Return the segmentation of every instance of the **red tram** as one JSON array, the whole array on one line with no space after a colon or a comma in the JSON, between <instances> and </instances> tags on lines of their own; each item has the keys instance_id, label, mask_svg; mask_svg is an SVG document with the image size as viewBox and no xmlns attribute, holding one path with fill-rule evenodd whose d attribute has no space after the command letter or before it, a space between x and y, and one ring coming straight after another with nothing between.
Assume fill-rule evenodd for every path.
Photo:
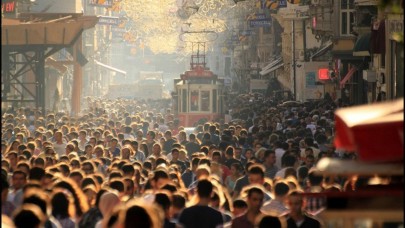
<instances>
[{"instance_id":1,"label":"red tram","mask_svg":"<svg viewBox=\"0 0 405 228\"><path fill-rule=\"evenodd\" d=\"M205 54L205 43L193 43L193 52L190 64L191 69L180 75L180 79L174 79L174 85L175 91L172 95L173 99L173 106L174 114L178 117L180 126L189 127L195 126L200 121L216 121L224 117L223 102L224 79L221 79L206 67Z\"/></svg>"}]
</instances>

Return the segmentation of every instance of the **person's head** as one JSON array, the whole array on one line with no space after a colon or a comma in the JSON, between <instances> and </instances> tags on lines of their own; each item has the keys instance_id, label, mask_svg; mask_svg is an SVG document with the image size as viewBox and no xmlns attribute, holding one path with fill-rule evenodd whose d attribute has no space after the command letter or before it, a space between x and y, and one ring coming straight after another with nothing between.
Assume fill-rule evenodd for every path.
<instances>
[{"instance_id":1,"label":"person's head","mask_svg":"<svg viewBox=\"0 0 405 228\"><path fill-rule=\"evenodd\" d=\"M69 217L73 217L75 213L74 210L74 205L73 200L74 200L72 196L68 191L64 191L61 189L54 189L51 200L52 211L52 215L55 217L61 218L61 219Z\"/></svg>"},{"instance_id":2,"label":"person's head","mask_svg":"<svg viewBox=\"0 0 405 228\"><path fill-rule=\"evenodd\" d=\"M305 166L307 166L309 168L313 167L315 163L315 157L312 155L310 154L306 156L305 159Z\"/></svg>"},{"instance_id":3,"label":"person's head","mask_svg":"<svg viewBox=\"0 0 405 228\"><path fill-rule=\"evenodd\" d=\"M249 167L248 174L249 184L258 184L260 185L264 183L264 173L265 167L264 169L263 165L258 164L254 164Z\"/></svg>"},{"instance_id":4,"label":"person's head","mask_svg":"<svg viewBox=\"0 0 405 228\"><path fill-rule=\"evenodd\" d=\"M16 151L11 151L7 153L6 157L9 161L11 166L13 167L17 165L18 159L17 160L18 154Z\"/></svg>"},{"instance_id":5,"label":"person's head","mask_svg":"<svg viewBox=\"0 0 405 228\"><path fill-rule=\"evenodd\" d=\"M140 201L136 200L132 200L127 204L127 208L124 216L123 227L147 227L154 228L163 227L163 215L159 213L159 210L155 204L148 205Z\"/></svg>"},{"instance_id":6,"label":"person's head","mask_svg":"<svg viewBox=\"0 0 405 228\"><path fill-rule=\"evenodd\" d=\"M227 159L234 158L234 147L232 146L228 146L225 151L225 155Z\"/></svg>"},{"instance_id":7,"label":"person's head","mask_svg":"<svg viewBox=\"0 0 405 228\"><path fill-rule=\"evenodd\" d=\"M127 146L123 146L121 149L121 159L129 160L131 155L134 153L133 150L133 148L129 145L125 145Z\"/></svg>"},{"instance_id":8,"label":"person's head","mask_svg":"<svg viewBox=\"0 0 405 228\"><path fill-rule=\"evenodd\" d=\"M297 159L294 155L288 154L287 154L282 157L282 166L285 167L295 167L296 163L297 163Z\"/></svg>"},{"instance_id":9,"label":"person's head","mask_svg":"<svg viewBox=\"0 0 405 228\"><path fill-rule=\"evenodd\" d=\"M69 174L69 178L73 180L78 186L81 186L82 181L85 175L84 172L78 169L73 171Z\"/></svg>"},{"instance_id":10,"label":"person's head","mask_svg":"<svg viewBox=\"0 0 405 228\"><path fill-rule=\"evenodd\" d=\"M170 217L170 209L172 205L172 201L170 196L170 192L161 190L155 194L155 198L154 202L161 207L161 208L164 212L166 216L166 217Z\"/></svg>"},{"instance_id":11,"label":"person's head","mask_svg":"<svg viewBox=\"0 0 405 228\"><path fill-rule=\"evenodd\" d=\"M177 161L179 158L179 150L177 148L173 148L171 152L172 156L172 160L175 161Z\"/></svg>"},{"instance_id":12,"label":"person's head","mask_svg":"<svg viewBox=\"0 0 405 228\"><path fill-rule=\"evenodd\" d=\"M154 140L156 136L155 132L153 131L148 131L146 137L148 140Z\"/></svg>"},{"instance_id":13,"label":"person's head","mask_svg":"<svg viewBox=\"0 0 405 228\"><path fill-rule=\"evenodd\" d=\"M35 181L42 182L44 180L45 174L45 170L43 168L39 167L32 167L29 172L29 180L31 181Z\"/></svg>"},{"instance_id":14,"label":"person's head","mask_svg":"<svg viewBox=\"0 0 405 228\"><path fill-rule=\"evenodd\" d=\"M232 175L239 176L242 170L242 165L241 167L240 163L236 162L232 164L231 165L230 170Z\"/></svg>"},{"instance_id":15,"label":"person's head","mask_svg":"<svg viewBox=\"0 0 405 228\"><path fill-rule=\"evenodd\" d=\"M207 179L200 179L197 185L197 193L200 199L201 198L211 198L211 194L213 190L213 186L211 182Z\"/></svg>"},{"instance_id":16,"label":"person's head","mask_svg":"<svg viewBox=\"0 0 405 228\"><path fill-rule=\"evenodd\" d=\"M154 143L156 144L153 144L152 150L153 154L155 157L159 157L161 153L161 145L158 143Z\"/></svg>"},{"instance_id":17,"label":"person's head","mask_svg":"<svg viewBox=\"0 0 405 228\"><path fill-rule=\"evenodd\" d=\"M99 158L102 157L104 153L104 147L102 145L98 145L94 147L94 153L98 159Z\"/></svg>"},{"instance_id":18,"label":"person's head","mask_svg":"<svg viewBox=\"0 0 405 228\"><path fill-rule=\"evenodd\" d=\"M247 203L245 203L247 202L241 199L236 199L235 201L234 199L233 206L233 212L232 212L234 216L235 217L236 217L246 212L246 211L248 207Z\"/></svg>"},{"instance_id":19,"label":"person's head","mask_svg":"<svg viewBox=\"0 0 405 228\"><path fill-rule=\"evenodd\" d=\"M151 181L152 185L155 189L159 189L170 181L169 175L165 170L161 169L158 169L153 172L153 176Z\"/></svg>"},{"instance_id":20,"label":"person's head","mask_svg":"<svg viewBox=\"0 0 405 228\"><path fill-rule=\"evenodd\" d=\"M284 197L289 193L290 189L290 188L288 184L282 181L278 182L277 182L274 187L274 194L276 197L277 198L282 198Z\"/></svg>"},{"instance_id":21,"label":"person's head","mask_svg":"<svg viewBox=\"0 0 405 228\"><path fill-rule=\"evenodd\" d=\"M298 215L302 214L302 209L304 206L304 199L302 194L303 193L297 190L294 190L289 193L287 199L287 204L290 210L290 213L293 215Z\"/></svg>"},{"instance_id":22,"label":"person's head","mask_svg":"<svg viewBox=\"0 0 405 228\"><path fill-rule=\"evenodd\" d=\"M118 192L114 190L108 190L101 195L98 207L100 211L103 216L108 216L114 207L120 204L120 201Z\"/></svg>"},{"instance_id":23,"label":"person's head","mask_svg":"<svg viewBox=\"0 0 405 228\"><path fill-rule=\"evenodd\" d=\"M29 189L25 192L22 204L34 204L38 206L41 210L44 215L47 216L48 214L48 208L49 210L51 206L50 203L50 198L44 191L34 188L30 189Z\"/></svg>"},{"instance_id":24,"label":"person's head","mask_svg":"<svg viewBox=\"0 0 405 228\"><path fill-rule=\"evenodd\" d=\"M214 162L221 163L221 152L219 151L213 151L212 156L212 161Z\"/></svg>"},{"instance_id":25,"label":"person's head","mask_svg":"<svg viewBox=\"0 0 405 228\"><path fill-rule=\"evenodd\" d=\"M268 166L271 166L275 164L276 162L276 155L274 150L266 150L264 153L264 164Z\"/></svg>"},{"instance_id":26,"label":"person's head","mask_svg":"<svg viewBox=\"0 0 405 228\"><path fill-rule=\"evenodd\" d=\"M254 187L250 187L247 191L247 198L248 210L251 211L260 211L260 209L263 203L264 197L264 192L261 188L253 186Z\"/></svg>"},{"instance_id":27,"label":"person's head","mask_svg":"<svg viewBox=\"0 0 405 228\"><path fill-rule=\"evenodd\" d=\"M13 214L13 219L15 227L27 227L27 224L29 224L29 227L41 227L45 224L46 218L45 214L42 212L39 206L29 203L31 204L25 204L18 208L17 209Z\"/></svg>"},{"instance_id":28,"label":"person's head","mask_svg":"<svg viewBox=\"0 0 405 228\"><path fill-rule=\"evenodd\" d=\"M15 190L17 190L22 189L27 182L27 173L26 173L21 170L18 170L18 169L14 171L12 177L12 185Z\"/></svg>"},{"instance_id":29,"label":"person's head","mask_svg":"<svg viewBox=\"0 0 405 228\"><path fill-rule=\"evenodd\" d=\"M81 166L82 171L86 174L93 174L95 171L95 164L91 161L84 161Z\"/></svg>"},{"instance_id":30,"label":"person's head","mask_svg":"<svg viewBox=\"0 0 405 228\"><path fill-rule=\"evenodd\" d=\"M320 171L315 168L311 168L308 172L308 184L311 186L321 186L323 181L323 176L318 173Z\"/></svg>"}]
</instances>

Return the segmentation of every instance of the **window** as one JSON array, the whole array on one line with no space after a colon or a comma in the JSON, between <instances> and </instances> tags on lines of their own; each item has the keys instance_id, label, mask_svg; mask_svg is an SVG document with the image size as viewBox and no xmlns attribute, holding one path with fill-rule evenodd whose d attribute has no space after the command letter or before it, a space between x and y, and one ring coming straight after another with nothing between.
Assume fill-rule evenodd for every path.
<instances>
[{"instance_id":1,"label":"window","mask_svg":"<svg viewBox=\"0 0 405 228\"><path fill-rule=\"evenodd\" d=\"M198 111L199 103L199 91L197 90L193 90L195 91L191 91L190 104L190 111Z\"/></svg>"},{"instance_id":2,"label":"window","mask_svg":"<svg viewBox=\"0 0 405 228\"><path fill-rule=\"evenodd\" d=\"M350 36L353 31L354 15L355 11L354 6L354 0L341 0L340 8L341 6L340 15L341 22L340 25L340 35L345 36Z\"/></svg>"},{"instance_id":3,"label":"window","mask_svg":"<svg viewBox=\"0 0 405 228\"><path fill-rule=\"evenodd\" d=\"M201 91L201 111L209 111L210 107L209 108L210 100L210 91Z\"/></svg>"}]
</instances>

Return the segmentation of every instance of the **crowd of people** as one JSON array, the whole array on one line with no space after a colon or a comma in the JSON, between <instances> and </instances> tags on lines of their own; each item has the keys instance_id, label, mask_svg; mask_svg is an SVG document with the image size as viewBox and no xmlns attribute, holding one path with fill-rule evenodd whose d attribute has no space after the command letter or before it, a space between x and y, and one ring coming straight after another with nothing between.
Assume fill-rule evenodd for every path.
<instances>
[{"instance_id":1,"label":"crowd of people","mask_svg":"<svg viewBox=\"0 0 405 228\"><path fill-rule=\"evenodd\" d=\"M333 145L334 110L340 106L327 99L316 102L278 104L269 99L252 95L242 95L229 100L229 122L222 119L196 124L194 132L188 133L178 122L167 101L144 102L124 99L112 100L88 99L88 107L82 116L74 117L63 112L43 113L36 109L24 108L2 114L2 226L9 227L198 227L320 227L321 223L315 218L315 214L326 207L325 198L307 198L305 192L340 191L351 191L354 182L349 179L327 178L318 175L315 165L323 157L339 157L343 159L356 159L353 154L339 153Z\"/></svg>"}]
</instances>

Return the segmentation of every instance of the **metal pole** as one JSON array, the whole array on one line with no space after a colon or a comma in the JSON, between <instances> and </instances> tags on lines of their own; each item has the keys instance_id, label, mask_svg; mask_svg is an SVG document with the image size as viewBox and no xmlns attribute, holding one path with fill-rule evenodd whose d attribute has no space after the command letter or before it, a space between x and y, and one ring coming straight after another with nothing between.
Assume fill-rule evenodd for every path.
<instances>
[{"instance_id":1,"label":"metal pole","mask_svg":"<svg viewBox=\"0 0 405 228\"><path fill-rule=\"evenodd\" d=\"M296 87L296 65L295 48L295 22L296 21L292 20L292 49L293 67L293 97L294 95L293 100L296 100L297 96Z\"/></svg>"}]
</instances>

